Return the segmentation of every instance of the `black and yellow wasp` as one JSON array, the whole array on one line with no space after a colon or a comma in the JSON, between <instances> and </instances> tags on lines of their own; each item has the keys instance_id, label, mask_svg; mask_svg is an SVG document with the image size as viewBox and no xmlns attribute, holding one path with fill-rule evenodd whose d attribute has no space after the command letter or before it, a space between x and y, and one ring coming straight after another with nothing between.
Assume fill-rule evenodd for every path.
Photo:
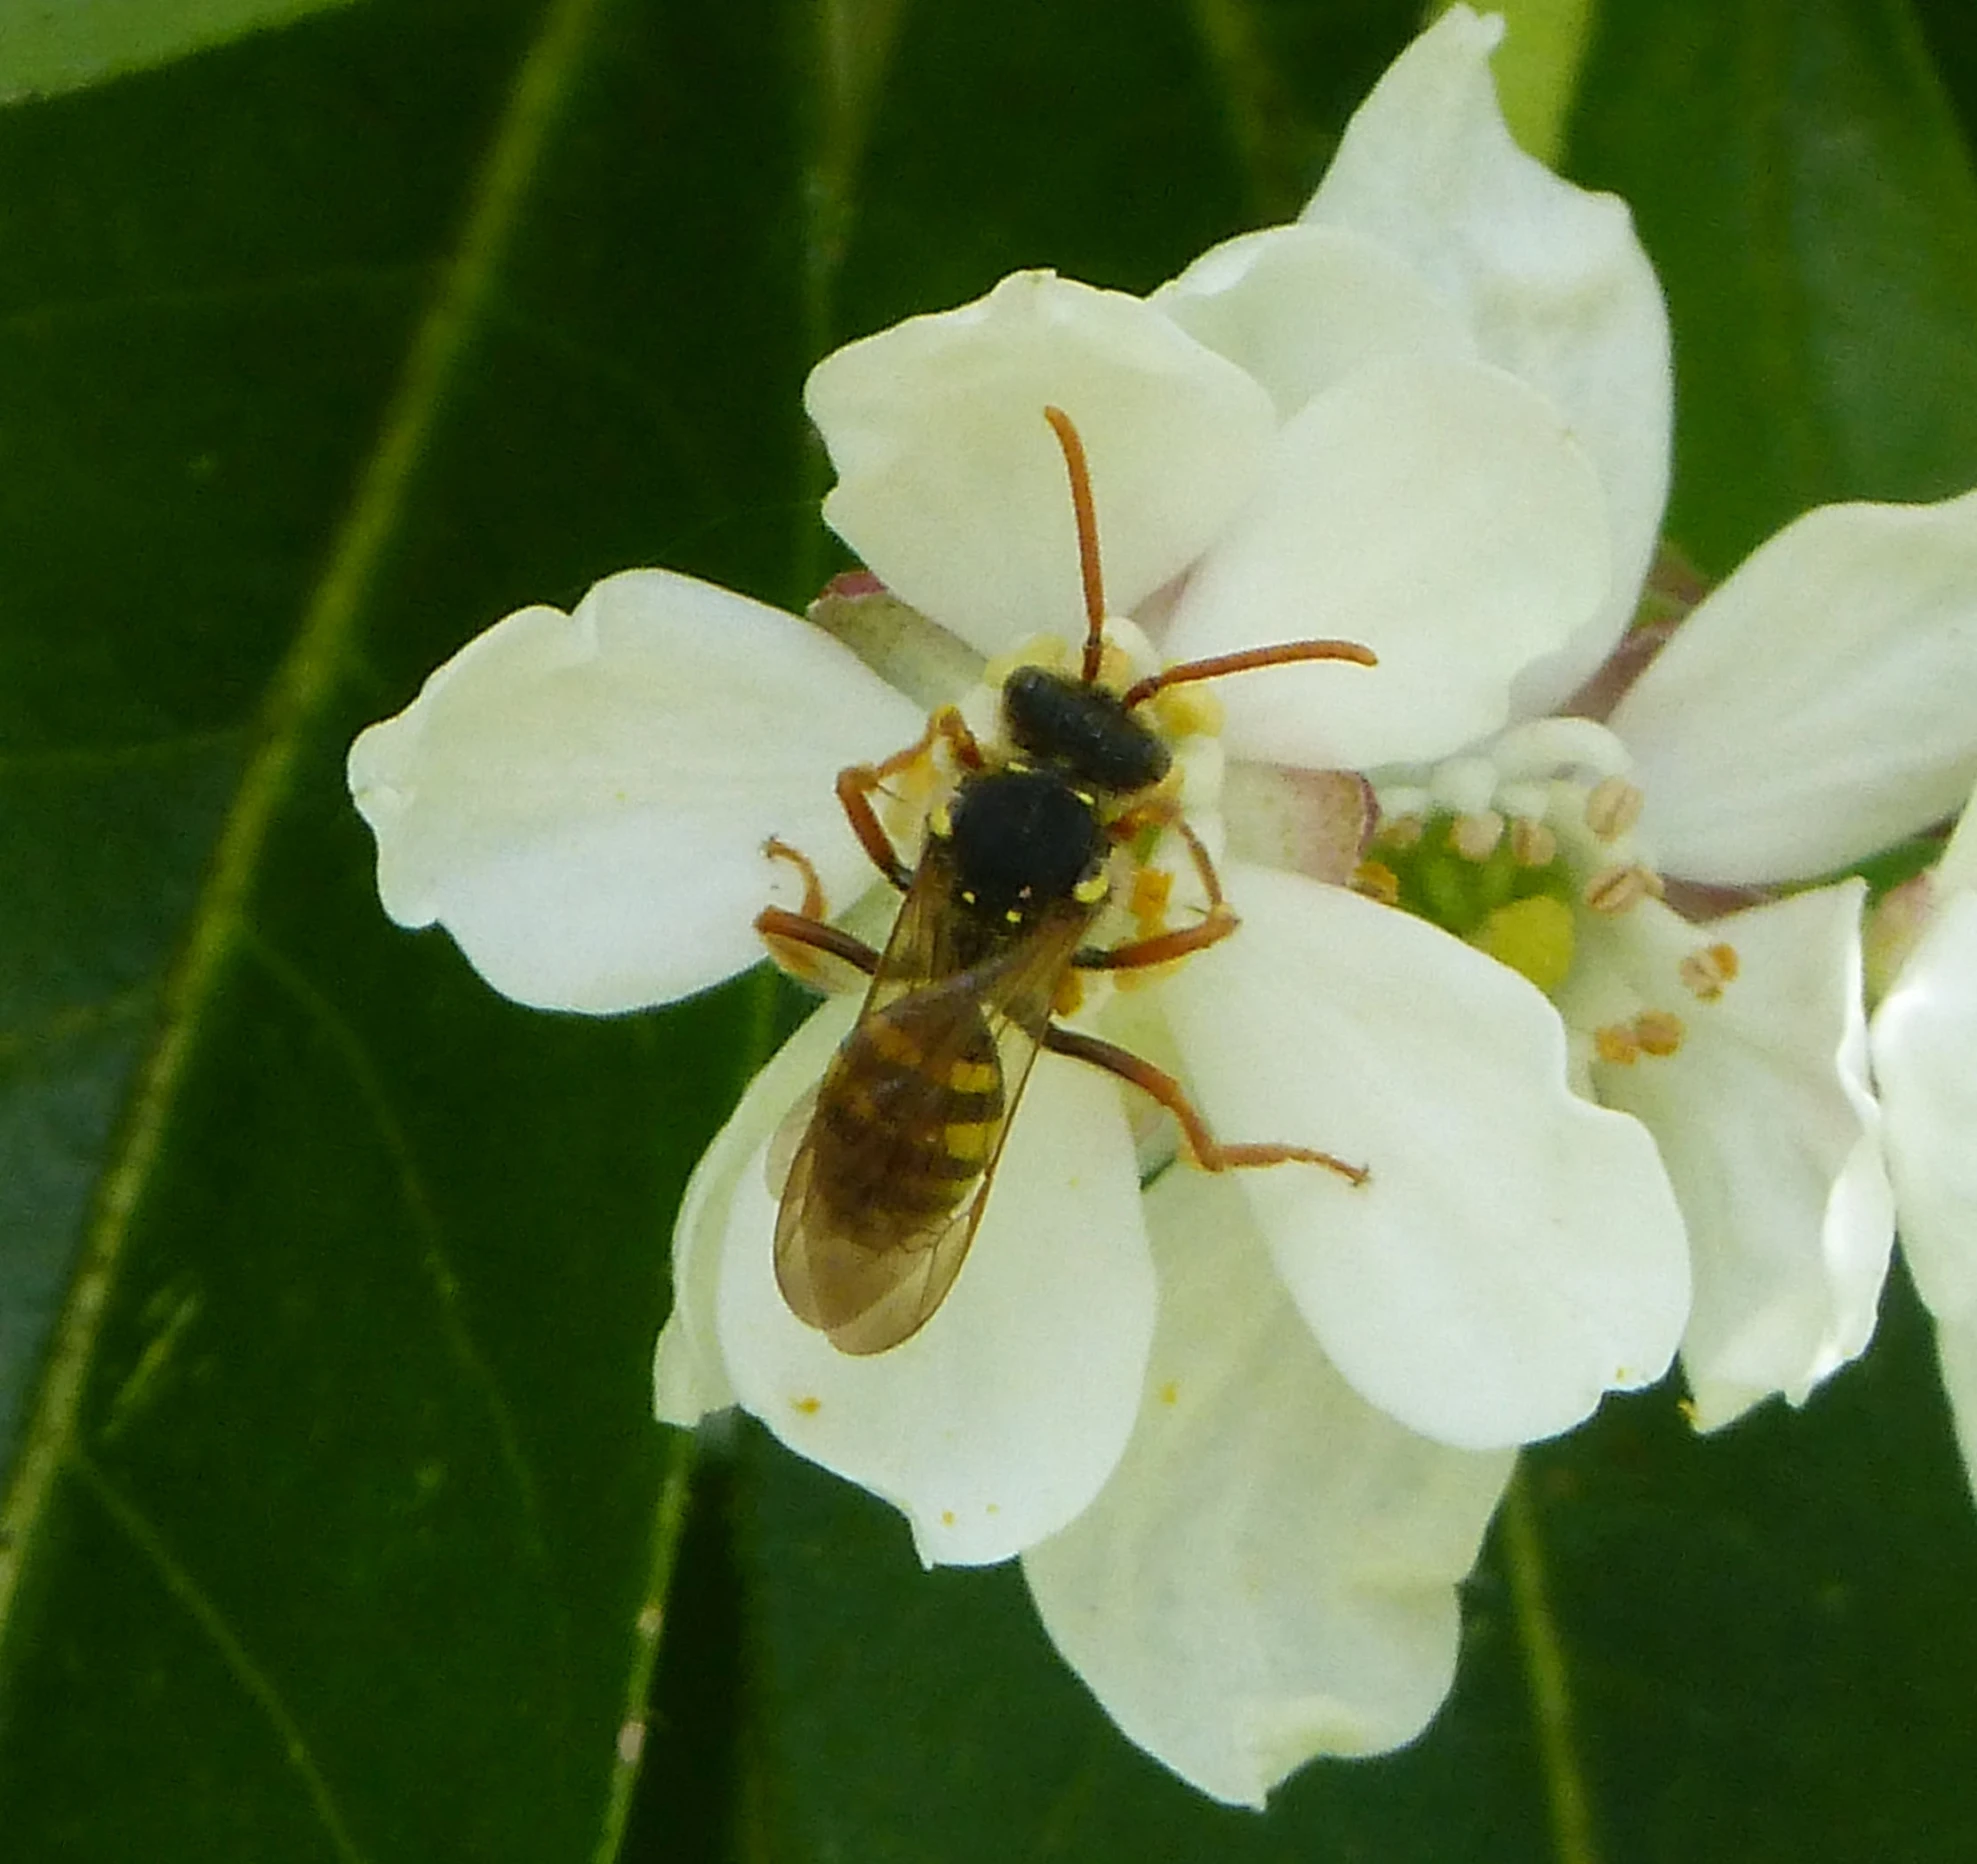
<instances>
[{"instance_id":1,"label":"black and yellow wasp","mask_svg":"<svg viewBox=\"0 0 1977 1864\"><path fill-rule=\"evenodd\" d=\"M849 1355L878 1354L907 1340L931 1317L953 1285L983 1215L1002 1146L1041 1047L1111 1070L1173 1113L1194 1163L1210 1171L1304 1160L1362 1184L1368 1174L1324 1152L1291 1145L1218 1143L1175 1079L1128 1051L1052 1020L1072 968L1116 971L1169 963L1229 935L1237 925L1206 852L1161 787L1173 761L1167 744L1138 713L1168 687L1294 661L1337 659L1372 665L1371 651L1349 641L1298 641L1171 666L1117 693L1100 682L1105 617L1095 516L1082 440L1067 414L1044 409L1064 455L1075 508L1088 626L1079 674L1018 665L1000 688L1003 755L991 756L952 707L936 711L920 741L883 762L842 771L837 794L864 848L905 899L882 954L827 923L815 875L798 851L772 840L768 850L805 870L804 910L764 909L755 924L773 947L807 947L855 964L872 978L860 1016L825 1072L782 1190L774 1247L777 1281L792 1311ZM1184 838L1205 889L1207 908L1196 923L1104 948L1085 943L1135 842L1166 826ZM917 866L905 865L874 810L870 797L944 741L959 772L951 799L931 815Z\"/></svg>"}]
</instances>

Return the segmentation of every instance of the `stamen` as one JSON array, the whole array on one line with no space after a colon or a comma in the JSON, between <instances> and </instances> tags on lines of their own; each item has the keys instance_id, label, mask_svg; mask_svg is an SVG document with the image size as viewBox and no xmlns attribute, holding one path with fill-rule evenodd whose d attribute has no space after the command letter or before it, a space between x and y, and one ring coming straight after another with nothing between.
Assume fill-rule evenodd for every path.
<instances>
[{"instance_id":1,"label":"stamen","mask_svg":"<svg viewBox=\"0 0 1977 1864\"><path fill-rule=\"evenodd\" d=\"M1631 758L1624 744L1611 730L1593 720L1575 717L1547 717L1510 728L1492 745L1491 759L1506 778L1531 777L1580 770L1605 776L1625 774L1631 767Z\"/></svg>"},{"instance_id":2,"label":"stamen","mask_svg":"<svg viewBox=\"0 0 1977 1864\"><path fill-rule=\"evenodd\" d=\"M1453 815L1460 816L1479 814L1491 807L1499 775L1497 767L1489 758L1470 756L1450 759L1436 768L1430 779L1430 792L1434 802Z\"/></svg>"},{"instance_id":3,"label":"stamen","mask_svg":"<svg viewBox=\"0 0 1977 1864\"><path fill-rule=\"evenodd\" d=\"M1634 1018L1633 1031L1642 1052L1650 1057L1665 1058L1678 1052L1685 1037L1685 1030L1680 1018L1670 1012L1650 1009L1642 1012Z\"/></svg>"},{"instance_id":4,"label":"stamen","mask_svg":"<svg viewBox=\"0 0 1977 1864\"><path fill-rule=\"evenodd\" d=\"M1512 821L1509 828L1511 852L1515 861L1521 866L1532 868L1548 867L1558 856L1558 843L1556 833L1543 821L1528 817L1520 817Z\"/></svg>"},{"instance_id":5,"label":"stamen","mask_svg":"<svg viewBox=\"0 0 1977 1864\"><path fill-rule=\"evenodd\" d=\"M1358 864L1349 881L1351 889L1384 905L1393 906L1398 904L1400 896L1400 882L1393 869L1376 860L1366 860Z\"/></svg>"},{"instance_id":6,"label":"stamen","mask_svg":"<svg viewBox=\"0 0 1977 1864\"><path fill-rule=\"evenodd\" d=\"M1382 845L1395 851L1405 851L1419 845L1425 832L1425 819L1421 814L1410 813L1381 818L1376 839Z\"/></svg>"},{"instance_id":7,"label":"stamen","mask_svg":"<svg viewBox=\"0 0 1977 1864\"><path fill-rule=\"evenodd\" d=\"M1682 959L1678 967L1678 974L1683 985L1700 1000L1711 1003L1721 997L1726 986L1735 980L1740 970L1739 956L1731 944L1718 942L1690 953Z\"/></svg>"},{"instance_id":8,"label":"stamen","mask_svg":"<svg viewBox=\"0 0 1977 1864\"><path fill-rule=\"evenodd\" d=\"M1596 873L1583 890L1581 900L1588 910L1607 916L1618 916L1630 910L1644 899L1662 897L1663 885L1660 876L1652 870L1635 863L1626 866L1606 869Z\"/></svg>"},{"instance_id":9,"label":"stamen","mask_svg":"<svg viewBox=\"0 0 1977 1864\"><path fill-rule=\"evenodd\" d=\"M1600 1026L1594 1033L1594 1047L1599 1060L1612 1065L1633 1065L1639 1058L1640 1048L1632 1027L1626 1023Z\"/></svg>"},{"instance_id":10,"label":"stamen","mask_svg":"<svg viewBox=\"0 0 1977 1864\"><path fill-rule=\"evenodd\" d=\"M1644 800L1643 792L1624 776L1607 776L1595 785L1586 798L1584 815L1587 826L1598 839L1605 842L1615 841L1635 825L1641 813Z\"/></svg>"},{"instance_id":11,"label":"stamen","mask_svg":"<svg viewBox=\"0 0 1977 1864\"><path fill-rule=\"evenodd\" d=\"M1504 818L1494 810L1485 810L1458 817L1450 827L1449 846L1460 858L1477 863L1487 860L1495 851L1503 837L1505 826Z\"/></svg>"}]
</instances>

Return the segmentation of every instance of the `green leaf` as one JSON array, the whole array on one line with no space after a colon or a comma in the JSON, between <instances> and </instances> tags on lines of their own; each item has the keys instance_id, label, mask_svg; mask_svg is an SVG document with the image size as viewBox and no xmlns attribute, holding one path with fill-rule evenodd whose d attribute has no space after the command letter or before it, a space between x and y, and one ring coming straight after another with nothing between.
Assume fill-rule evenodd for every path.
<instances>
[{"instance_id":1,"label":"green leaf","mask_svg":"<svg viewBox=\"0 0 1977 1864\"><path fill-rule=\"evenodd\" d=\"M349 0L8 0L0 14L0 103L57 95L150 67L263 30L278 27Z\"/></svg>"},{"instance_id":2,"label":"green leaf","mask_svg":"<svg viewBox=\"0 0 1977 1864\"><path fill-rule=\"evenodd\" d=\"M1587 73L1572 144L1575 177L1625 195L1668 292L1677 337L1678 473L1670 532L1717 576L1799 509L1842 498L1933 499L1977 481L1977 196L1967 126L1959 124L1913 12L1899 0L1732 0L1710 7L1671 3L1606 9ZM1967 39L1967 14L1942 8L1950 33Z\"/></svg>"},{"instance_id":3,"label":"green leaf","mask_svg":"<svg viewBox=\"0 0 1977 1864\"><path fill-rule=\"evenodd\" d=\"M608 1025L528 1015L492 997L442 938L412 939L384 923L340 772L344 745L489 619L634 560L660 558L785 600L804 508L793 88L774 8L738 7L701 21L560 0L555 4L359 10L0 121L9 190L0 211L0 442L0 791L9 855L0 901L6 1325L0 1355L9 1479L0 1513L0 1827L20 1858L586 1858L616 1849L685 1454L650 1422L648 1381L672 1203L760 1045L754 985Z\"/></svg>"}]
</instances>

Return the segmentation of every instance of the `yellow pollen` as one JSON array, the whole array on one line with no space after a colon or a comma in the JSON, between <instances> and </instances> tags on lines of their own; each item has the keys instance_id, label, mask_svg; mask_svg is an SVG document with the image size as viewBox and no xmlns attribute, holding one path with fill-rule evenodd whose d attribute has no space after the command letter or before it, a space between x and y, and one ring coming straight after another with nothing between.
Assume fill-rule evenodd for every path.
<instances>
[{"instance_id":1,"label":"yellow pollen","mask_svg":"<svg viewBox=\"0 0 1977 1864\"><path fill-rule=\"evenodd\" d=\"M952 1528L956 1523L957 1517L952 1510L943 1510L940 1518L943 1526Z\"/></svg>"},{"instance_id":2,"label":"yellow pollen","mask_svg":"<svg viewBox=\"0 0 1977 1864\"><path fill-rule=\"evenodd\" d=\"M1505 818L1494 809L1458 817L1451 827L1449 839L1450 847L1460 858L1477 863L1487 860L1502 840L1505 828Z\"/></svg>"},{"instance_id":3,"label":"yellow pollen","mask_svg":"<svg viewBox=\"0 0 1977 1864\"><path fill-rule=\"evenodd\" d=\"M1404 851L1418 845L1425 832L1425 823L1419 815L1407 814L1383 820L1378 824L1377 838L1385 846L1396 851Z\"/></svg>"},{"instance_id":4,"label":"yellow pollen","mask_svg":"<svg viewBox=\"0 0 1977 1864\"><path fill-rule=\"evenodd\" d=\"M1721 997L1726 986L1738 977L1740 966L1738 954L1731 944L1721 942L1693 951L1683 958L1677 970L1682 984L1701 1001L1712 1002Z\"/></svg>"},{"instance_id":5,"label":"yellow pollen","mask_svg":"<svg viewBox=\"0 0 1977 1864\"><path fill-rule=\"evenodd\" d=\"M1594 1047L1599 1060L1614 1065L1630 1065L1638 1060L1640 1049L1632 1028L1624 1023L1603 1026L1594 1031Z\"/></svg>"},{"instance_id":6,"label":"yellow pollen","mask_svg":"<svg viewBox=\"0 0 1977 1864\"><path fill-rule=\"evenodd\" d=\"M1622 835L1638 821L1644 801L1643 792L1627 778L1610 775L1597 784L1588 794L1584 807L1584 820L1597 839L1610 842Z\"/></svg>"},{"instance_id":7,"label":"yellow pollen","mask_svg":"<svg viewBox=\"0 0 1977 1864\"><path fill-rule=\"evenodd\" d=\"M1575 929L1572 909L1563 901L1544 893L1495 908L1468 939L1473 946L1520 974L1547 995L1563 983L1571 967L1575 949Z\"/></svg>"},{"instance_id":8,"label":"yellow pollen","mask_svg":"<svg viewBox=\"0 0 1977 1864\"><path fill-rule=\"evenodd\" d=\"M1543 821L1532 818L1516 818L1510 824L1510 845L1514 860L1521 866L1535 868L1548 866L1557 858L1558 846L1555 832Z\"/></svg>"},{"instance_id":9,"label":"yellow pollen","mask_svg":"<svg viewBox=\"0 0 1977 1864\"><path fill-rule=\"evenodd\" d=\"M1388 906L1397 905L1400 897L1400 883L1392 868L1375 859L1359 862L1350 879L1351 889Z\"/></svg>"},{"instance_id":10,"label":"yellow pollen","mask_svg":"<svg viewBox=\"0 0 1977 1864\"><path fill-rule=\"evenodd\" d=\"M1162 689L1149 704L1157 730L1164 739L1173 740L1190 736L1219 734L1223 727L1224 713L1221 701L1204 684L1192 683Z\"/></svg>"},{"instance_id":11,"label":"yellow pollen","mask_svg":"<svg viewBox=\"0 0 1977 1864\"><path fill-rule=\"evenodd\" d=\"M1635 1017L1633 1028L1642 1053L1651 1057L1664 1058L1677 1053L1684 1040L1685 1030L1680 1018L1669 1012L1660 1010L1648 1010Z\"/></svg>"},{"instance_id":12,"label":"yellow pollen","mask_svg":"<svg viewBox=\"0 0 1977 1864\"><path fill-rule=\"evenodd\" d=\"M941 840L951 839L952 833L952 819L949 805L943 802L934 809L927 818L928 832L935 838Z\"/></svg>"},{"instance_id":13,"label":"yellow pollen","mask_svg":"<svg viewBox=\"0 0 1977 1864\"><path fill-rule=\"evenodd\" d=\"M1645 899L1662 897L1663 884L1658 874L1638 864L1605 869L1594 875L1582 892L1582 902L1589 910L1607 916L1617 916L1625 913Z\"/></svg>"},{"instance_id":14,"label":"yellow pollen","mask_svg":"<svg viewBox=\"0 0 1977 1864\"><path fill-rule=\"evenodd\" d=\"M1161 1403L1168 1406L1172 1406L1177 1402L1179 1393L1177 1382L1169 1380L1161 1385L1158 1394Z\"/></svg>"},{"instance_id":15,"label":"yellow pollen","mask_svg":"<svg viewBox=\"0 0 1977 1864\"><path fill-rule=\"evenodd\" d=\"M1166 913L1173 889L1173 874L1168 870L1143 865L1133 875L1129 909L1141 935L1145 937L1155 936L1166 929Z\"/></svg>"},{"instance_id":16,"label":"yellow pollen","mask_svg":"<svg viewBox=\"0 0 1977 1864\"><path fill-rule=\"evenodd\" d=\"M820 1399L815 1396L805 1396L794 1399L794 1408L800 1413L806 1416L816 1416L822 1408Z\"/></svg>"}]
</instances>

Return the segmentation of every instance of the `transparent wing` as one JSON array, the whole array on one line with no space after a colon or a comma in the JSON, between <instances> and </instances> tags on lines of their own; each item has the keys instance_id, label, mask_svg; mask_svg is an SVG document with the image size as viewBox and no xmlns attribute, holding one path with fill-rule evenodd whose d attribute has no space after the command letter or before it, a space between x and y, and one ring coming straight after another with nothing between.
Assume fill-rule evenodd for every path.
<instances>
[{"instance_id":1,"label":"transparent wing","mask_svg":"<svg viewBox=\"0 0 1977 1864\"><path fill-rule=\"evenodd\" d=\"M1012 936L983 939L978 924L958 916L944 865L922 862L859 1019L827 1071L783 1190L774 1248L778 1282L791 1310L848 1354L872 1355L903 1342L925 1324L952 1287L980 1221L1007 1133L1048 1024L1055 991L1090 920L1085 909L1068 904Z\"/></svg>"}]
</instances>

